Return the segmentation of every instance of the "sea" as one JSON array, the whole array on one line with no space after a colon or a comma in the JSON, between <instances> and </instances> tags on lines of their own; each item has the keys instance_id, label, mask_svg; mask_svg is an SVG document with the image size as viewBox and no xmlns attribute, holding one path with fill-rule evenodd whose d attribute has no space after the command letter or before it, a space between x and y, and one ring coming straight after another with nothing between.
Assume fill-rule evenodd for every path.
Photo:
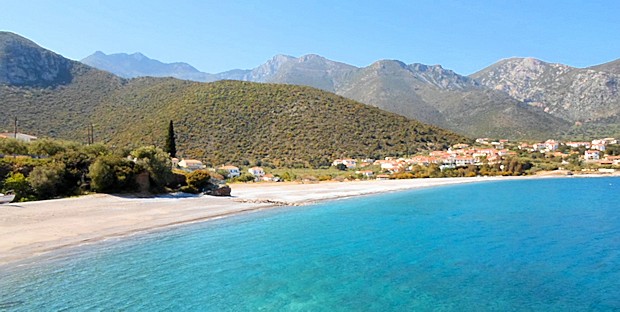
<instances>
[{"instance_id":1,"label":"sea","mask_svg":"<svg viewBox=\"0 0 620 312\"><path fill-rule=\"evenodd\" d=\"M578 178L574 177L499 181L436 187L331 201L300 207L287 207L254 212L67 249L19 264L0 267L0 311L620 311L620 178Z\"/></svg>"}]
</instances>

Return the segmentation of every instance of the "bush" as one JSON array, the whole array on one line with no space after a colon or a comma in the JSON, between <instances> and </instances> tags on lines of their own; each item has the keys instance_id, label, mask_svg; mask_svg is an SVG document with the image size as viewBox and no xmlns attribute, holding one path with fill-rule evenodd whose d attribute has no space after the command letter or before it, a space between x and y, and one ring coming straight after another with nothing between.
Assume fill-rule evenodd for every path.
<instances>
[{"instance_id":1,"label":"bush","mask_svg":"<svg viewBox=\"0 0 620 312\"><path fill-rule=\"evenodd\" d=\"M164 187L172 180L172 163L167 153L160 149L153 146L141 147L131 152L131 156L135 158L136 167L138 171L144 171L148 172L151 185L153 191L163 191Z\"/></svg>"},{"instance_id":2,"label":"bush","mask_svg":"<svg viewBox=\"0 0 620 312\"><path fill-rule=\"evenodd\" d=\"M40 156L53 156L62 152L66 152L66 148L61 142L47 139L41 139L30 143L28 147L29 154Z\"/></svg>"},{"instance_id":3,"label":"bush","mask_svg":"<svg viewBox=\"0 0 620 312\"><path fill-rule=\"evenodd\" d=\"M27 179L34 191L40 199L46 199L54 197L59 194L59 189L63 182L62 175L65 169L63 164L56 164L52 165L42 166L34 168Z\"/></svg>"},{"instance_id":4,"label":"bush","mask_svg":"<svg viewBox=\"0 0 620 312\"><path fill-rule=\"evenodd\" d=\"M403 172L399 173L396 173L391 176L395 179L411 179L415 178L414 174L413 174L409 172Z\"/></svg>"},{"instance_id":5,"label":"bush","mask_svg":"<svg viewBox=\"0 0 620 312\"><path fill-rule=\"evenodd\" d=\"M251 174L249 173L245 173L241 175L240 176L235 178L235 181L242 182L248 182L255 181L255 177Z\"/></svg>"},{"instance_id":6,"label":"bush","mask_svg":"<svg viewBox=\"0 0 620 312\"><path fill-rule=\"evenodd\" d=\"M131 190L135 190L133 167L131 162L126 159L113 155L105 155L97 158L93 164L89 166L89 176L91 179L91 189L98 192L108 193Z\"/></svg>"},{"instance_id":7,"label":"bush","mask_svg":"<svg viewBox=\"0 0 620 312\"><path fill-rule=\"evenodd\" d=\"M27 180L25 176L21 173L10 173L4 182L3 192L12 191L16 194L15 201L21 201L24 199L26 199L32 195L32 191L30 185Z\"/></svg>"},{"instance_id":8,"label":"bush","mask_svg":"<svg viewBox=\"0 0 620 312\"><path fill-rule=\"evenodd\" d=\"M198 193L207 189L211 183L211 173L207 170L196 170L187 174L186 182L190 191L193 187ZM192 193L191 191L188 193Z\"/></svg>"},{"instance_id":9,"label":"bush","mask_svg":"<svg viewBox=\"0 0 620 312\"><path fill-rule=\"evenodd\" d=\"M335 165L336 169L343 171L346 171L347 170L347 166L345 164L339 163L341 164L337 164L336 167Z\"/></svg>"},{"instance_id":10,"label":"bush","mask_svg":"<svg viewBox=\"0 0 620 312\"><path fill-rule=\"evenodd\" d=\"M19 141L15 139L7 138L9 139L0 139L0 154L15 155L27 155L28 153L28 149L26 143Z\"/></svg>"},{"instance_id":11,"label":"bush","mask_svg":"<svg viewBox=\"0 0 620 312\"><path fill-rule=\"evenodd\" d=\"M332 176L330 175L322 175L318 177L318 180L321 181L328 181L332 180Z\"/></svg>"}]
</instances>

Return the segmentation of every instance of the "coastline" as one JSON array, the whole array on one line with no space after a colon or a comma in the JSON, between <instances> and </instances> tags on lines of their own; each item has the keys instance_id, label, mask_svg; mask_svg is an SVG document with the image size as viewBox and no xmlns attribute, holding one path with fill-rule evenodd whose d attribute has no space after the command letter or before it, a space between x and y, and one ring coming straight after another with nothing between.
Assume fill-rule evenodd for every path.
<instances>
[{"instance_id":1,"label":"coastline","mask_svg":"<svg viewBox=\"0 0 620 312\"><path fill-rule=\"evenodd\" d=\"M282 206L293 206L304 205L322 201L430 187L478 182L549 178L554 177L526 176L524 177L496 177L448 178L372 181L330 182L306 184L298 183L276 183L232 184L232 197L182 196L167 195L150 198L143 198L98 194L71 198L11 204L0 206L0 258L0 268L5 265L22 261L51 252L61 251L62 249L119 237L214 219L237 214Z\"/></svg>"}]
</instances>

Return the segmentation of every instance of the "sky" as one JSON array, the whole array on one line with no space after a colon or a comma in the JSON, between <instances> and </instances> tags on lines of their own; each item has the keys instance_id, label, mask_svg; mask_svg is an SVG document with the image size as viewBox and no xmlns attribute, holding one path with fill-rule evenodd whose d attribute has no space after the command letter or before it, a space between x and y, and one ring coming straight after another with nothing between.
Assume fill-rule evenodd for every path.
<instances>
[{"instance_id":1,"label":"sky","mask_svg":"<svg viewBox=\"0 0 620 312\"><path fill-rule=\"evenodd\" d=\"M304 1L259 0L255 1L169 0L64 0L60 1L42 0L3 0L0 12L0 30L14 32L70 59L79 60L99 50L107 54L140 52L151 58L166 62L186 62L204 72L215 73L233 69L250 69L258 66L279 53L298 57L307 54L317 54L333 60L361 67L382 59L395 59L407 63L439 64L460 74L468 75L507 57L533 57L549 62L585 67L620 59L620 1L493 0L365 1L310 0Z\"/></svg>"}]
</instances>

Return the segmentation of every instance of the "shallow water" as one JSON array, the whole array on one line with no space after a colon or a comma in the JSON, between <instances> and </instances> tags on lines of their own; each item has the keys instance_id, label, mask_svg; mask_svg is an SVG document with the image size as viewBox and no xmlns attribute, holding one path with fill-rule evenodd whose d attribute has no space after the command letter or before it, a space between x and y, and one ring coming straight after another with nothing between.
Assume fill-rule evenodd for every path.
<instances>
[{"instance_id":1,"label":"shallow water","mask_svg":"<svg viewBox=\"0 0 620 312\"><path fill-rule=\"evenodd\" d=\"M160 232L86 246L39 260L36 264L0 268L0 310L16 311L105 310L150 311L256 311L412 311L514 310L521 311L620 311L620 178L570 178L496 182L441 187L328 202L312 206L287 208L251 213Z\"/></svg>"}]
</instances>

